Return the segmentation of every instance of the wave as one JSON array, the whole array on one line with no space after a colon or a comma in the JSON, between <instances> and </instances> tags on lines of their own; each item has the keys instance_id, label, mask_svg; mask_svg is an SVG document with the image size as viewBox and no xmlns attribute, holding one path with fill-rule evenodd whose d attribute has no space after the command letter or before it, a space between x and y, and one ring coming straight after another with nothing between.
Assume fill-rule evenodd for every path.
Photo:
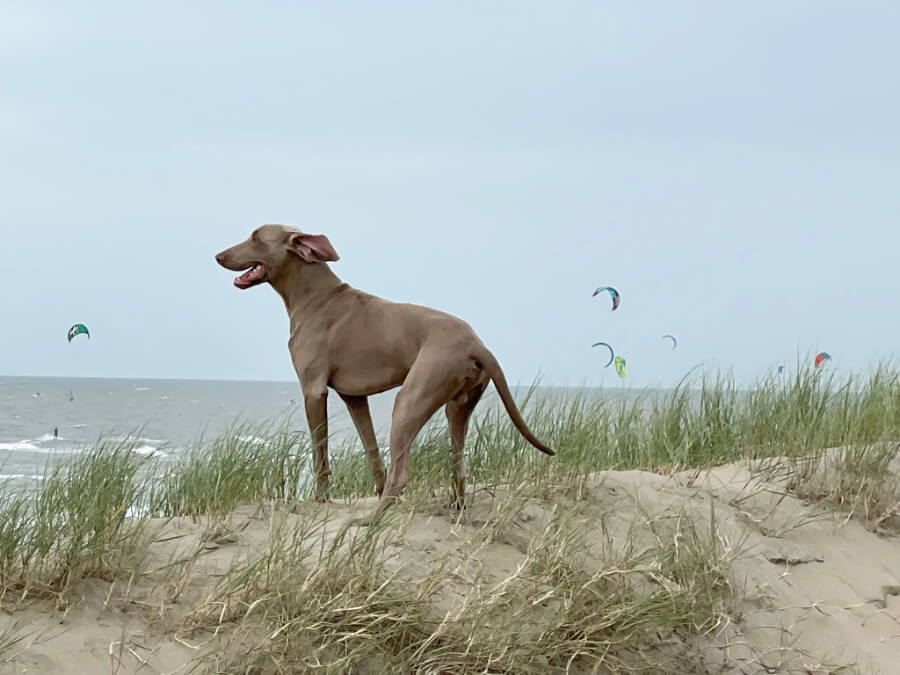
<instances>
[{"instance_id":1,"label":"wave","mask_svg":"<svg viewBox=\"0 0 900 675\"><path fill-rule=\"evenodd\" d=\"M141 392L150 390L150 387L135 387L135 391L139 391Z\"/></svg>"},{"instance_id":2,"label":"wave","mask_svg":"<svg viewBox=\"0 0 900 675\"><path fill-rule=\"evenodd\" d=\"M36 451L41 452L41 448L28 441L19 441L12 443L0 443L0 451Z\"/></svg>"},{"instance_id":3,"label":"wave","mask_svg":"<svg viewBox=\"0 0 900 675\"><path fill-rule=\"evenodd\" d=\"M0 473L0 480L20 480L24 479L37 481L44 480L44 476L40 475L13 474L4 474Z\"/></svg>"},{"instance_id":4,"label":"wave","mask_svg":"<svg viewBox=\"0 0 900 675\"><path fill-rule=\"evenodd\" d=\"M41 442L55 441L68 440L60 436L55 436L50 433L46 433L40 437L36 439L31 439L24 442L32 443L36 442L40 443Z\"/></svg>"},{"instance_id":5,"label":"wave","mask_svg":"<svg viewBox=\"0 0 900 675\"><path fill-rule=\"evenodd\" d=\"M144 456L157 457L162 458L167 457L170 455L159 447L167 442L160 439L149 438L137 436L121 435L116 436L110 436L108 440L118 443L129 444L131 452Z\"/></svg>"},{"instance_id":6,"label":"wave","mask_svg":"<svg viewBox=\"0 0 900 675\"><path fill-rule=\"evenodd\" d=\"M148 445L143 445L138 447L133 448L132 452L145 456L165 458L169 455L158 448Z\"/></svg>"},{"instance_id":7,"label":"wave","mask_svg":"<svg viewBox=\"0 0 900 675\"><path fill-rule=\"evenodd\" d=\"M0 451L15 452L28 452L48 455L53 454L68 455L83 453L83 448L70 445L63 446L52 444L40 446L30 442L24 442L20 441L15 443L0 443Z\"/></svg>"},{"instance_id":8,"label":"wave","mask_svg":"<svg viewBox=\"0 0 900 675\"><path fill-rule=\"evenodd\" d=\"M119 443L139 443L145 445L154 445L158 446L165 442L160 439L129 435L113 435L108 437L108 440Z\"/></svg>"},{"instance_id":9,"label":"wave","mask_svg":"<svg viewBox=\"0 0 900 675\"><path fill-rule=\"evenodd\" d=\"M27 452L41 454L53 454L70 455L82 453L85 449L69 445L63 446L52 444L39 445L32 441L10 442L0 443L0 452ZM133 441L135 445L129 449L136 454L149 457L164 458L168 457L169 453L162 450L157 446L150 443L162 443L153 439L119 439L120 442ZM22 477L18 473L12 477ZM5 474L0 474L1 480Z\"/></svg>"}]
</instances>

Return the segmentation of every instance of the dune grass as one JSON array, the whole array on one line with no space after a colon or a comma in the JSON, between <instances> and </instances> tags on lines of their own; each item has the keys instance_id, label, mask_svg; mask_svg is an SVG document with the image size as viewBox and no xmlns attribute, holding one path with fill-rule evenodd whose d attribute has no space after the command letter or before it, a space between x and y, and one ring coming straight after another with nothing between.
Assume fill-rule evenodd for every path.
<instances>
[{"instance_id":1,"label":"dune grass","mask_svg":"<svg viewBox=\"0 0 900 675\"><path fill-rule=\"evenodd\" d=\"M642 650L659 628L685 634L701 633L714 625L734 594L727 581L728 552L717 537L714 519L703 529L687 517L645 523L655 538L641 546L602 546L601 569L588 573L572 563L604 537L602 524L586 527L577 509L580 490L594 473L608 469L643 469L666 473L750 458L757 470L785 476L785 486L801 497L861 518L881 533L900 531L900 486L895 465L900 434L900 371L883 364L866 376L838 380L826 372L802 368L791 379L772 375L743 390L728 375L685 381L662 395L647 391L624 399L593 391L546 394L534 388L521 403L528 425L558 453L549 459L527 444L498 405L484 405L471 425L466 450L469 495L485 489L505 497L483 536L493 536L534 498L559 504L543 535L527 544L525 564L499 588L475 588L462 605L435 617L432 603L446 583L446 561L439 562L398 593L397 570L385 568L383 550L399 520L410 517L429 497L448 490L451 466L448 434L441 414L420 433L410 458L410 483L401 508L382 526L357 531L332 551L313 545L325 524L310 517L292 530L273 521L270 542L261 555L235 566L218 587L216 597L190 615L189 630L229 627L235 631L234 648L216 657L219 672L290 672L324 663L337 672L364 658L388 670L403 662L423 672L535 672L600 659L609 672L641 666ZM211 443L196 445L172 460L139 456L132 441L102 441L68 461L48 464L44 479L32 490L0 489L0 603L10 609L32 597L54 597L62 606L80 579L133 577L141 572L141 561L158 519L185 516L225 523L238 505L292 503L309 497L311 448L305 430L237 425ZM332 496L351 499L373 496L373 484L362 449L353 441L331 448ZM550 625L534 633L535 614L555 607ZM665 658L684 657L675 647Z\"/></svg>"},{"instance_id":2,"label":"dune grass","mask_svg":"<svg viewBox=\"0 0 900 675\"><path fill-rule=\"evenodd\" d=\"M679 513L634 524L643 533L620 547L611 540L602 523L587 515L578 500L561 500L536 538L521 544L523 557L509 575L497 582L477 574L479 554L488 543L504 538L529 504L540 499L533 484L522 483L501 491L491 517L458 550L431 560L424 569L388 563L391 543L419 510L409 503L373 527L354 530L325 545L325 520L312 518L290 527L285 519L273 518L266 550L234 567L181 630L192 637L233 628L226 646L207 657L214 672L348 672L365 663L367 672L479 672L508 673L583 672L693 672L694 660L685 640L676 638L657 650L660 635L701 634L717 626L736 594L726 578L730 561L742 551L719 537L712 514L707 529L698 528L693 519ZM582 562L588 555L599 562L588 572Z\"/></svg>"},{"instance_id":3,"label":"dune grass","mask_svg":"<svg viewBox=\"0 0 900 675\"><path fill-rule=\"evenodd\" d=\"M141 465L145 460L135 453L136 441L103 441L68 461L48 465L44 478L37 489L28 491L0 490L0 576L3 600L34 595L56 595L62 603L73 583L84 577L112 578L120 572L133 568L147 542L144 536L142 518L128 518L136 508L147 485L146 479L140 477Z\"/></svg>"},{"instance_id":4,"label":"dune grass","mask_svg":"<svg viewBox=\"0 0 900 675\"><path fill-rule=\"evenodd\" d=\"M708 467L743 458L787 458L795 475L809 478L815 470L820 479L799 481L803 496L846 505L883 523L895 516L898 490L888 469L900 437L900 372L882 364L865 377L851 376L841 381L824 372L801 368L790 380L770 375L744 391L730 377L722 375L696 383L686 379L661 397L641 392L630 398L608 398L595 391L542 395L534 389L521 401L530 428L558 451L551 461L526 443L499 405L486 405L471 426L465 455L470 486L578 479L598 470L634 468L665 472ZM87 567L102 574L127 552L122 547L138 519L125 517L138 511L148 516L226 516L238 505L262 501L289 501L309 497L311 449L306 431L241 424L209 443L192 447L173 462L135 456L132 441L103 441L67 462L50 464L40 486L32 491L0 490L0 578L6 588L36 584L58 589L73 572ZM443 416L439 413L418 437L410 459L411 481L434 491L446 489L450 475L450 445ZM372 497L374 488L364 454L354 440L330 448L334 498ZM820 461L826 448L845 448L827 464ZM830 479L835 470L842 479Z\"/></svg>"},{"instance_id":5,"label":"dune grass","mask_svg":"<svg viewBox=\"0 0 900 675\"><path fill-rule=\"evenodd\" d=\"M225 516L237 506L261 500L297 500L307 484L307 468L310 452L306 434L278 426L255 426L247 424L235 425L208 445L198 444L188 449L173 463L163 466L148 486L146 505L148 512L155 516Z\"/></svg>"},{"instance_id":6,"label":"dune grass","mask_svg":"<svg viewBox=\"0 0 900 675\"><path fill-rule=\"evenodd\" d=\"M558 451L550 462L523 439L500 406L487 406L471 428L466 447L467 480L472 484L505 484L529 476L536 480L569 474L572 479L601 470L645 469L660 472L707 468L746 458L788 460L798 472L803 458L820 458L825 448L848 448L842 468L851 485L885 493L881 517L891 511L889 495L898 492L885 468L897 449L890 444L900 441L900 372L882 364L866 377L851 376L841 381L822 371L801 368L794 377L767 376L748 389L738 389L732 377L721 375L695 383L686 379L662 396L645 391L630 398L606 398L599 392L581 391L540 397L533 392L524 401L525 418L536 435ZM411 480L433 475L439 486L450 484L450 445L443 418L438 414L420 434L410 458ZM332 453L332 487L336 496L348 498L372 495L372 481L360 449L346 445ZM864 475L881 487L862 487ZM842 494L851 488L846 484L839 489Z\"/></svg>"}]
</instances>

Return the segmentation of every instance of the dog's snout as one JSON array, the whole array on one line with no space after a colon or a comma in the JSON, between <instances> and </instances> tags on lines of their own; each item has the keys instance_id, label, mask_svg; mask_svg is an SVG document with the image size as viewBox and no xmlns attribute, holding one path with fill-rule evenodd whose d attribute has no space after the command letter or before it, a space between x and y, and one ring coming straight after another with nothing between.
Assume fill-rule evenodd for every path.
<instances>
[{"instance_id":1,"label":"dog's snout","mask_svg":"<svg viewBox=\"0 0 900 675\"><path fill-rule=\"evenodd\" d=\"M224 252L217 253L215 257L216 260L220 265L224 265L226 258L227 257L225 252L223 251Z\"/></svg>"}]
</instances>

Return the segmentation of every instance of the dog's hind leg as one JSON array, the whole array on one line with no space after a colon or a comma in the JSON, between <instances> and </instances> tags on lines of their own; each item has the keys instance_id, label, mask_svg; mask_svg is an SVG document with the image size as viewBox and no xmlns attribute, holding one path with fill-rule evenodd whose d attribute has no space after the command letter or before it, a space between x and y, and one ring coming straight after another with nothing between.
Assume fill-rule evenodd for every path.
<instances>
[{"instance_id":1,"label":"dog's hind leg","mask_svg":"<svg viewBox=\"0 0 900 675\"><path fill-rule=\"evenodd\" d=\"M385 468L379 451L366 396L353 396L338 393L346 405L363 445L373 477L375 481L376 491L379 497L383 494L385 486Z\"/></svg>"},{"instance_id":2,"label":"dog's hind leg","mask_svg":"<svg viewBox=\"0 0 900 675\"><path fill-rule=\"evenodd\" d=\"M452 466L452 495L450 506L460 509L464 507L465 495L465 482L466 476L463 451L469 419L487 386L488 381L485 377L483 382L479 383L476 387L458 396L446 404L445 411L448 422L451 444Z\"/></svg>"},{"instance_id":3,"label":"dog's hind leg","mask_svg":"<svg viewBox=\"0 0 900 675\"><path fill-rule=\"evenodd\" d=\"M357 522L357 524L370 524L379 519L383 513L399 496L408 481L407 467L410 448L417 434L440 407L464 391L466 382L481 378L481 371L471 358L459 356L459 350L442 348L438 350L423 350L410 370L395 400L390 437L390 451L391 461L384 493L372 517Z\"/></svg>"}]
</instances>

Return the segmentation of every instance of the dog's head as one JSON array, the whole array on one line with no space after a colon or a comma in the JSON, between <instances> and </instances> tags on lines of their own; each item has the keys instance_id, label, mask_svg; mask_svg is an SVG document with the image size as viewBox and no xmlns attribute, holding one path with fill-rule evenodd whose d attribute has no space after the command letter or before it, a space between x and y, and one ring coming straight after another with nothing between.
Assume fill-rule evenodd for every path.
<instances>
[{"instance_id":1,"label":"dog's head","mask_svg":"<svg viewBox=\"0 0 900 675\"><path fill-rule=\"evenodd\" d=\"M216 255L217 262L228 270L244 272L234 280L234 285L242 290L277 278L287 265L299 262L303 264L315 264L336 261L340 258L325 235L319 234L307 234L294 227L275 224L267 224L255 229L248 239L221 252Z\"/></svg>"}]
</instances>

